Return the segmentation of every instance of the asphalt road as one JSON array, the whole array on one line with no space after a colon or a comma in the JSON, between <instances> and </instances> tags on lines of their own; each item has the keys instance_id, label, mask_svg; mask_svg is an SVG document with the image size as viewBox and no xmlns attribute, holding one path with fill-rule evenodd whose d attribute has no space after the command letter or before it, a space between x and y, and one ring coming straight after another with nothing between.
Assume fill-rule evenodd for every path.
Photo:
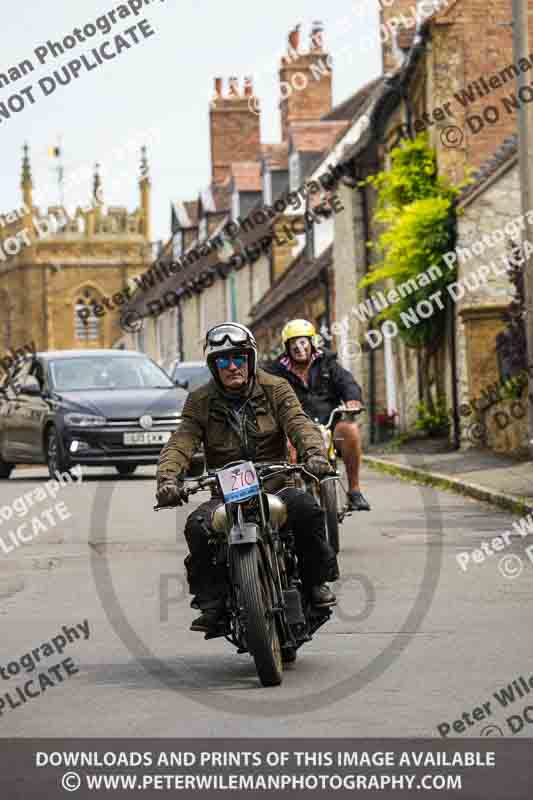
<instances>
[{"instance_id":1,"label":"asphalt road","mask_svg":"<svg viewBox=\"0 0 533 800\"><path fill-rule=\"evenodd\" d=\"M455 556L509 529L512 516L475 501L366 471L363 484L374 511L351 516L342 527L341 579L335 586L340 601L333 618L299 653L297 662L286 670L282 687L261 689L250 656L237 654L223 639L205 642L201 634L188 631L193 615L182 574L185 543L181 532L187 510L152 513L155 470L146 468L130 479L118 479L113 471L86 471L82 483L63 487L54 499L37 500L36 490L47 486L45 470L18 470L0 488L0 612L1 618L0 661L0 736L155 736L159 737L348 736L440 736L437 727L468 715L461 737L497 734L512 735L506 717L519 714L528 703L527 693L506 709L491 695L522 675L527 681L533 672L530 613L532 596L531 567L523 549L532 542L515 537L508 549L461 572ZM51 673L40 693L23 702L16 690L35 676L66 659L71 660ZM524 573L506 579L497 568L501 557L520 553ZM14 522L4 508L31 491L34 506ZM44 523L33 539L15 548L8 533L26 521L23 536L29 540L35 516ZM77 627L70 641L43 646L62 634L62 626ZM473 709L491 701L482 719L472 719ZM42 515L62 501L62 521L56 512ZM32 670L36 657L20 658L36 649L41 662ZM517 735L531 735L533 728L528 722ZM516 558L507 571L518 571Z\"/></svg>"}]
</instances>

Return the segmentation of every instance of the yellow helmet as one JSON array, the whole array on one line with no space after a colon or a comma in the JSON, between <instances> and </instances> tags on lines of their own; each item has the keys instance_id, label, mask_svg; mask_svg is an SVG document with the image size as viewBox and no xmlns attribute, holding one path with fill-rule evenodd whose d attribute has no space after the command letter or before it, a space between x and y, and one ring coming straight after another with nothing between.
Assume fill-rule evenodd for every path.
<instances>
[{"instance_id":1,"label":"yellow helmet","mask_svg":"<svg viewBox=\"0 0 533 800\"><path fill-rule=\"evenodd\" d=\"M313 344L316 336L316 330L313 324L306 320L300 319L295 319L287 323L282 330L281 337L282 335L282 342L285 347L290 339L301 337L308 337L312 339Z\"/></svg>"}]
</instances>

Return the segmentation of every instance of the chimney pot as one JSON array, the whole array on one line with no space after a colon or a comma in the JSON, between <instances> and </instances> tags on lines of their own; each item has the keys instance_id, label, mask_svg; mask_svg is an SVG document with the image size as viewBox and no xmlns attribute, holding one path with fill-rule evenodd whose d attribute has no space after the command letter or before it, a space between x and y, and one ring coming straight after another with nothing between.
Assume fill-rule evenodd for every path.
<instances>
[{"instance_id":1,"label":"chimney pot","mask_svg":"<svg viewBox=\"0 0 533 800\"><path fill-rule=\"evenodd\" d=\"M247 76L244 80L244 95L247 97L253 96L253 79L251 76Z\"/></svg>"},{"instance_id":2,"label":"chimney pot","mask_svg":"<svg viewBox=\"0 0 533 800\"><path fill-rule=\"evenodd\" d=\"M229 95L232 96L239 96L239 93L238 78L233 76L229 78Z\"/></svg>"},{"instance_id":3,"label":"chimney pot","mask_svg":"<svg viewBox=\"0 0 533 800\"><path fill-rule=\"evenodd\" d=\"M219 97L222 97L223 81L222 77L217 77L214 79L215 95Z\"/></svg>"},{"instance_id":4,"label":"chimney pot","mask_svg":"<svg viewBox=\"0 0 533 800\"><path fill-rule=\"evenodd\" d=\"M323 50L323 32L324 28L323 23L319 21L315 21L312 26L311 39L311 50Z\"/></svg>"},{"instance_id":5,"label":"chimney pot","mask_svg":"<svg viewBox=\"0 0 533 800\"><path fill-rule=\"evenodd\" d=\"M298 52L300 40L300 25L297 25L289 34L288 40L289 46L289 53L291 49L292 49Z\"/></svg>"}]
</instances>

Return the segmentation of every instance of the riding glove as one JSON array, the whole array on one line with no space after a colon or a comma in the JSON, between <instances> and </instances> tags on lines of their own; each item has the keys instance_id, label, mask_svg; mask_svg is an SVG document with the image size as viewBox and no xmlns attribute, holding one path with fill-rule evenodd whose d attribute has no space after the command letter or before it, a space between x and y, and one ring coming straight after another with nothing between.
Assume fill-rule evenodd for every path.
<instances>
[{"instance_id":1,"label":"riding glove","mask_svg":"<svg viewBox=\"0 0 533 800\"><path fill-rule=\"evenodd\" d=\"M169 477L161 478L156 495L158 504L164 506L181 506L184 502L188 502L188 498L183 491L183 481L176 478Z\"/></svg>"}]
</instances>

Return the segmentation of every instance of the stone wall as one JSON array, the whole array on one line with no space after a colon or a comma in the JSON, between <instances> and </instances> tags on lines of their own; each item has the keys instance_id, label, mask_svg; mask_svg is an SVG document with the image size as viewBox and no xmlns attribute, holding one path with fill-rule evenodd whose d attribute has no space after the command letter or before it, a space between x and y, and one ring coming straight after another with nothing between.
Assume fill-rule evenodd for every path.
<instances>
[{"instance_id":1,"label":"stone wall","mask_svg":"<svg viewBox=\"0 0 533 800\"><path fill-rule=\"evenodd\" d=\"M462 207L463 214L458 219L457 261L458 269L458 278L465 292L456 302L457 318L456 333L458 357L458 390L460 403L468 403L472 397L477 397L483 389L499 380L496 350L496 336L505 326L501 315L512 298L513 289L507 277L503 259L510 254L505 242L511 234L516 239L520 239L520 229L509 223L521 215L518 166L511 160L505 169L487 185L482 192L468 200ZM488 424L500 449L502 442L510 442L509 435L505 437L499 435L490 419ZM475 444L468 435L468 426L463 426L462 437L462 446L469 447ZM490 268L488 280L483 282L478 271L483 265ZM487 246L489 241L494 243L492 247ZM500 236L504 241L495 242ZM483 242L483 236L490 237Z\"/></svg>"}]
</instances>

